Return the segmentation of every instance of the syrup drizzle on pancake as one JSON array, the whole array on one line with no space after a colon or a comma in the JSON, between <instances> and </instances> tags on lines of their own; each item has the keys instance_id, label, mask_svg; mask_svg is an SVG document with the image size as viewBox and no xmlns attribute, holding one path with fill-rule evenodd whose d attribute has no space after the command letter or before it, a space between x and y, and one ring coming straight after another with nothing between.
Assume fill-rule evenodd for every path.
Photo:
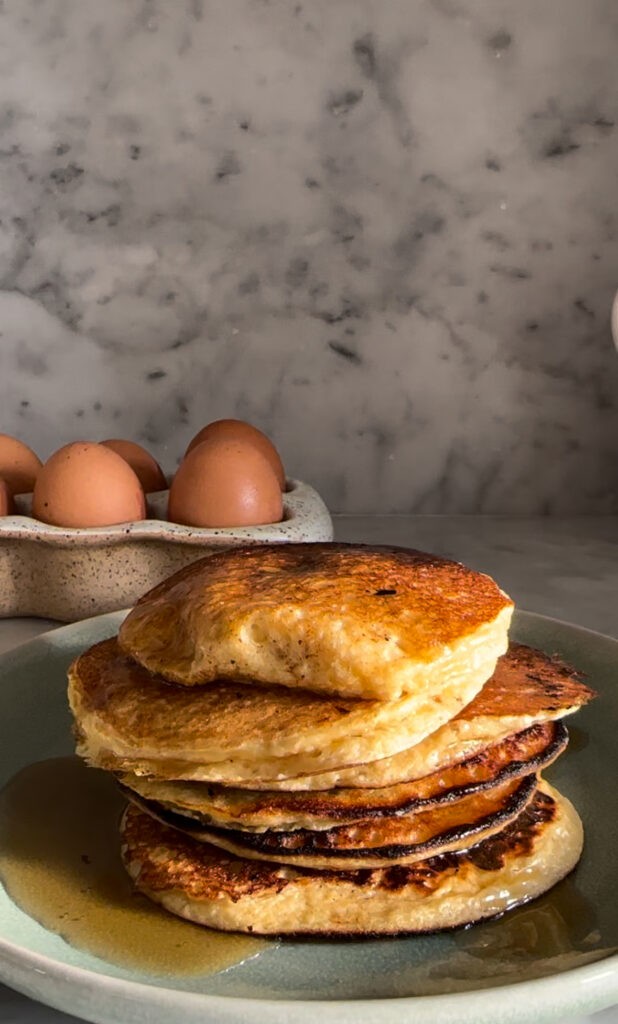
<instances>
[{"instance_id":1,"label":"syrup drizzle on pancake","mask_svg":"<svg viewBox=\"0 0 618 1024\"><path fill-rule=\"evenodd\" d=\"M77 757L68 757L34 763L14 776L0 793L0 879L15 904L49 930L60 934L70 945L117 964L134 967L158 976L211 974L255 955L273 943L244 936L217 933L175 918L135 891L121 862L117 826L125 803L110 775L86 767Z\"/></svg>"}]
</instances>

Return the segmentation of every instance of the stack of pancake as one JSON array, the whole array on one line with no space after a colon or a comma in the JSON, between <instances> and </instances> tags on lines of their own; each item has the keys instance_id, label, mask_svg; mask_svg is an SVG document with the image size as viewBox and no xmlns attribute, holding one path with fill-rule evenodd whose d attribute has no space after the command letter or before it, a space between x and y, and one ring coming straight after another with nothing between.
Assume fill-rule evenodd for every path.
<instances>
[{"instance_id":1,"label":"stack of pancake","mask_svg":"<svg viewBox=\"0 0 618 1024\"><path fill-rule=\"evenodd\" d=\"M118 636L86 650L70 667L69 690L79 753L89 764L114 772L129 801L121 825L122 857L138 888L173 913L214 928L263 934L396 934L462 925L501 913L546 891L576 864L582 849L582 826L572 805L539 775L565 748L568 736L561 720L593 696L570 667L540 652L507 641L513 603L490 578L451 561L408 549L334 544L300 544L230 549L194 563L145 595L123 622Z\"/></svg>"}]
</instances>

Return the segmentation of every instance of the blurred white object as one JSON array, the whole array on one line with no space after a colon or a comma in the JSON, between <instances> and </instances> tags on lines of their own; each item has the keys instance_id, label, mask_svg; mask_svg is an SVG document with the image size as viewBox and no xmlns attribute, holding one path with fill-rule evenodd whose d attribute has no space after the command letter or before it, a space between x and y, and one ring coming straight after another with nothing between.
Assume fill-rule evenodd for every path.
<instances>
[{"instance_id":1,"label":"blurred white object","mask_svg":"<svg viewBox=\"0 0 618 1024\"><path fill-rule=\"evenodd\" d=\"M611 315L611 327L614 344L618 350L618 291L614 298Z\"/></svg>"}]
</instances>

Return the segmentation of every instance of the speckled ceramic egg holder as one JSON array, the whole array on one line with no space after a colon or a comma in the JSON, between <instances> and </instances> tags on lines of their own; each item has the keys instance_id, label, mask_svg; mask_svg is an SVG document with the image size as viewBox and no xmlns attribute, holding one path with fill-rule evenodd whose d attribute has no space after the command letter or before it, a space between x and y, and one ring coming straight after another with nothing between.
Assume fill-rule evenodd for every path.
<instances>
[{"instance_id":1,"label":"speckled ceramic egg holder","mask_svg":"<svg viewBox=\"0 0 618 1024\"><path fill-rule=\"evenodd\" d=\"M31 616L51 618L67 622L131 606L146 591L176 571L199 558L221 549L243 544L321 541L333 540L333 525L328 510L316 491L301 481L289 480L283 496L284 515L281 522L258 526L230 528L194 528L165 521L168 491L155 492L147 497L147 519L108 527L79 529L52 526L30 518L31 495L19 495L15 500L18 514L0 518L0 618L12 616Z\"/></svg>"}]
</instances>

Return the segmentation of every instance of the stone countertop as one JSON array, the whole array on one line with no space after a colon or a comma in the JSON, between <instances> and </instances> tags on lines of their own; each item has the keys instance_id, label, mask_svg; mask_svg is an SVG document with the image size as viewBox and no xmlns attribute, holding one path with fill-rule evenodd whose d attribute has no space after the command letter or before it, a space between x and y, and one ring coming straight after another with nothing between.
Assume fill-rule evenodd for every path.
<instances>
[{"instance_id":1,"label":"stone countertop","mask_svg":"<svg viewBox=\"0 0 618 1024\"><path fill-rule=\"evenodd\" d=\"M494 576L521 608L568 621L618 638L618 517L532 518L481 516L340 516L335 518L336 539L344 541L397 544L416 547L453 557ZM77 1019L40 1005L0 985L0 1020L5 1024L69 1024ZM8 649L53 626L48 620L0 620L0 651ZM618 1024L618 1006L587 1017L562 1020L561 1024Z\"/></svg>"}]
</instances>

